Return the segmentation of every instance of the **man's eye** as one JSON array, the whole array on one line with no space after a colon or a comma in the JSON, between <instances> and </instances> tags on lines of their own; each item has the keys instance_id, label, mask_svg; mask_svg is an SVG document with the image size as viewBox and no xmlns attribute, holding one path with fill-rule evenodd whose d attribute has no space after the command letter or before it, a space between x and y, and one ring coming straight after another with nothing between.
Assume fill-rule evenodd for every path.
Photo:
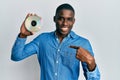
<instances>
[{"instance_id":1,"label":"man's eye","mask_svg":"<svg viewBox=\"0 0 120 80\"><path fill-rule=\"evenodd\" d=\"M67 20L69 21L73 21L73 18L68 18Z\"/></svg>"},{"instance_id":2,"label":"man's eye","mask_svg":"<svg viewBox=\"0 0 120 80\"><path fill-rule=\"evenodd\" d=\"M61 17L59 17L58 20L65 20Z\"/></svg>"},{"instance_id":3,"label":"man's eye","mask_svg":"<svg viewBox=\"0 0 120 80\"><path fill-rule=\"evenodd\" d=\"M75 19L73 18L68 18L58 17L57 20L64 21L73 21Z\"/></svg>"}]
</instances>

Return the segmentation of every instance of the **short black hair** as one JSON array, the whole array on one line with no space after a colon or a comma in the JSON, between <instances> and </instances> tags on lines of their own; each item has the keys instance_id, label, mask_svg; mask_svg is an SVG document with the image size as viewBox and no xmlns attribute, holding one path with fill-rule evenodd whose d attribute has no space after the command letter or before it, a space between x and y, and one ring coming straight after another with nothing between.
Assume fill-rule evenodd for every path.
<instances>
[{"instance_id":1,"label":"short black hair","mask_svg":"<svg viewBox=\"0 0 120 80\"><path fill-rule=\"evenodd\" d=\"M69 4L67 3L63 4L61 4L61 5L57 7L55 16L57 13L60 13L58 12L64 9L70 10L75 14L74 8Z\"/></svg>"}]
</instances>

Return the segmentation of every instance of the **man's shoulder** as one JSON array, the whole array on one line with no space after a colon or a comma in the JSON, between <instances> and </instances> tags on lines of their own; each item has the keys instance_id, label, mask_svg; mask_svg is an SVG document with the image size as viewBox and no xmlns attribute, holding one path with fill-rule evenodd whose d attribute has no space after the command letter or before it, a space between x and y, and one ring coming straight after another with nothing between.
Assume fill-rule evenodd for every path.
<instances>
[{"instance_id":1,"label":"man's shoulder","mask_svg":"<svg viewBox=\"0 0 120 80\"><path fill-rule=\"evenodd\" d=\"M79 34L79 39L85 41L89 41L87 38L80 35Z\"/></svg>"},{"instance_id":2,"label":"man's shoulder","mask_svg":"<svg viewBox=\"0 0 120 80\"><path fill-rule=\"evenodd\" d=\"M40 39L47 38L53 34L55 32L44 32L40 34L36 37L38 38L42 38Z\"/></svg>"},{"instance_id":3,"label":"man's shoulder","mask_svg":"<svg viewBox=\"0 0 120 80\"><path fill-rule=\"evenodd\" d=\"M78 34L76 34L76 38L74 40L76 46L80 46L86 49L87 49L87 47L91 46L90 42L87 38L82 36Z\"/></svg>"},{"instance_id":4,"label":"man's shoulder","mask_svg":"<svg viewBox=\"0 0 120 80\"><path fill-rule=\"evenodd\" d=\"M77 34L76 33L72 31L72 35L73 35L75 39L85 41L89 41L87 38L82 36L83 35Z\"/></svg>"}]
</instances>

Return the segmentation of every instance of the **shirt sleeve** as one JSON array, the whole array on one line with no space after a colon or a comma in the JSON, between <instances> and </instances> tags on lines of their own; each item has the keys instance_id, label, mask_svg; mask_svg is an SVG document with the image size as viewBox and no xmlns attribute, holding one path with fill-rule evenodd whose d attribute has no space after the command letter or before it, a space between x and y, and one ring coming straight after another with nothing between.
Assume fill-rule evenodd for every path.
<instances>
[{"instance_id":1,"label":"shirt sleeve","mask_svg":"<svg viewBox=\"0 0 120 80\"><path fill-rule=\"evenodd\" d=\"M25 44L26 40L26 38L20 38L18 36L14 44L11 52L12 54L11 55L11 59L15 61L19 61L25 58L37 53L38 51L38 46L37 39L35 39L29 43L27 44Z\"/></svg>"},{"instance_id":2,"label":"shirt sleeve","mask_svg":"<svg viewBox=\"0 0 120 80\"><path fill-rule=\"evenodd\" d=\"M87 67L87 64L86 63L82 63L83 68L84 72L84 77L85 75L86 80L100 80L100 74L97 64L96 66L94 70L95 71L89 71Z\"/></svg>"},{"instance_id":3,"label":"shirt sleeve","mask_svg":"<svg viewBox=\"0 0 120 80\"><path fill-rule=\"evenodd\" d=\"M82 62L83 72L84 70L84 75L86 79L87 80L100 80L100 74L97 64L96 65L95 69L93 71L89 71L86 63L84 62ZM84 44L83 48L84 48L90 52L93 57L94 55L94 54L92 50L92 48L89 41L87 40L88 41Z\"/></svg>"}]
</instances>

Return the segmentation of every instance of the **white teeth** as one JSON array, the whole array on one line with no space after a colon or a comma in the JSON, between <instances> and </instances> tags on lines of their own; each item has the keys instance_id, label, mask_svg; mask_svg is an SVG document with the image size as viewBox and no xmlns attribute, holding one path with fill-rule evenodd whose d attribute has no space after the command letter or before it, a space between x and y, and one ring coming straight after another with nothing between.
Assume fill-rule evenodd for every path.
<instances>
[{"instance_id":1,"label":"white teeth","mask_svg":"<svg viewBox=\"0 0 120 80\"><path fill-rule=\"evenodd\" d=\"M65 31L69 29L67 27L63 27L62 30Z\"/></svg>"}]
</instances>

